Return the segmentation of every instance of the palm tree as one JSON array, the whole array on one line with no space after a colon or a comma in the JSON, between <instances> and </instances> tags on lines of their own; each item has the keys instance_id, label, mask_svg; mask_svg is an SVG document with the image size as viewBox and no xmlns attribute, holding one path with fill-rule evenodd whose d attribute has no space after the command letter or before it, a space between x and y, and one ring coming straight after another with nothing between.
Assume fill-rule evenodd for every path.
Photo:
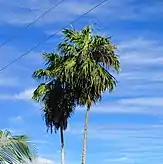
<instances>
[{"instance_id":1,"label":"palm tree","mask_svg":"<svg viewBox=\"0 0 163 164\"><path fill-rule=\"evenodd\" d=\"M57 65L57 62L61 62L63 58L56 54L44 54L44 59L48 62L45 64L49 64L45 70L41 69L35 71L33 75L34 78L39 80L43 78L43 79L50 80L50 82L40 84L36 89L33 94L33 99L39 102L42 102L44 106L43 108L43 112L45 117L45 122L48 129L50 129L51 133L52 133L54 129L55 132L60 129L61 145L61 164L65 164L64 141L64 136L63 131L67 129L68 120L71 116L74 110L76 105L75 104L74 93L71 86L66 84L62 80L62 82L54 76L52 74L50 70L51 64L51 63L55 64L53 66Z\"/></svg>"},{"instance_id":2,"label":"palm tree","mask_svg":"<svg viewBox=\"0 0 163 164\"><path fill-rule=\"evenodd\" d=\"M0 163L3 164L20 164L26 162L28 160L32 161L35 156L35 152L34 150L31 146L28 141L28 137L24 135L18 136L12 136L11 132L9 131L4 131L0 130Z\"/></svg>"},{"instance_id":3,"label":"palm tree","mask_svg":"<svg viewBox=\"0 0 163 164\"><path fill-rule=\"evenodd\" d=\"M111 92L115 87L117 82L112 73L113 71L118 72L120 68L119 58L115 53L115 46L112 45L110 41L111 38L109 37L106 38L98 35L93 34L91 26L87 26L80 31L70 30L72 29L67 29L63 30L64 38L63 42L60 43L57 48L58 52L61 55L53 54L45 55L46 63L48 65L46 69L42 69L38 70L34 73L34 77L36 77L39 79L43 79L47 81L52 79L59 80L61 84L70 86L72 95L72 99L75 105L86 105L87 108L86 113L85 123L84 130L84 139L82 157L82 164L85 164L86 160L86 149L88 118L90 109L93 103L95 103L101 99L103 93L108 90ZM43 89L40 93L45 93Z\"/></svg>"},{"instance_id":4,"label":"palm tree","mask_svg":"<svg viewBox=\"0 0 163 164\"><path fill-rule=\"evenodd\" d=\"M114 72L119 72L120 68L119 58L115 53L115 46L110 43L110 37L104 37L97 35L93 35L92 27L86 26L83 30L79 31L68 29L63 30L64 36L65 36L64 40L58 47L59 52L62 56L68 58L64 62L56 67L53 67L53 73L65 81L69 84L73 85L73 89L75 90L75 94L78 104L82 105L86 105L87 108L86 113L84 131L84 139L82 157L82 164L86 164L86 149L88 118L88 114L93 103L95 103L101 99L102 94L107 90L112 91L116 85L117 81L111 73L111 72L116 71Z\"/></svg>"}]
</instances>

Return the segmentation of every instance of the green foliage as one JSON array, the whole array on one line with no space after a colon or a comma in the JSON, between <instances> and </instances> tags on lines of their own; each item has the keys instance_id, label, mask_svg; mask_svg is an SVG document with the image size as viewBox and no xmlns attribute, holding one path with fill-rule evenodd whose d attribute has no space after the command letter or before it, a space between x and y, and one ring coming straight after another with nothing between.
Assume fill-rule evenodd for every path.
<instances>
[{"instance_id":1,"label":"green foliage","mask_svg":"<svg viewBox=\"0 0 163 164\"><path fill-rule=\"evenodd\" d=\"M8 164L6 163L13 164L20 164L28 160L32 161L32 160L35 156L35 154L34 147L31 147L31 145L29 143L28 137L24 135L20 136L12 136L12 134L8 131L4 131L0 130L0 163L3 164Z\"/></svg>"},{"instance_id":2,"label":"green foliage","mask_svg":"<svg viewBox=\"0 0 163 164\"><path fill-rule=\"evenodd\" d=\"M71 29L67 29L63 30L64 38L63 42L60 43L57 48L58 54L50 53L42 54L45 61L46 68L37 70L34 72L33 77L38 80L43 80L46 82L39 85L35 91L33 97L36 101L43 102L44 106L44 110L45 120L47 127L51 129L54 126L56 130L64 123L65 129L67 125L67 119L70 117L74 110L76 105L86 105L89 109L93 103L95 103L101 99L102 93L108 90L112 91L116 85L117 81L111 73L114 71L119 72L120 66L119 59L115 52L116 47L110 43L110 37L105 38L98 35L93 35L91 26L86 26L82 31L76 31Z\"/></svg>"},{"instance_id":3,"label":"green foliage","mask_svg":"<svg viewBox=\"0 0 163 164\"><path fill-rule=\"evenodd\" d=\"M112 91L116 85L117 81L110 72L113 71L119 72L120 68L119 58L115 53L115 46L111 44L109 37L105 38L98 35L92 35L92 29L90 26L86 26L83 30L77 31L69 29L65 29L63 32L65 37L63 42L58 46L58 50L63 57L66 56L68 57L63 64L58 67L53 69L54 74L65 81L73 86L76 93L79 104L85 104L90 107L93 101L93 103L101 99L101 94L107 90Z\"/></svg>"},{"instance_id":4,"label":"green foliage","mask_svg":"<svg viewBox=\"0 0 163 164\"><path fill-rule=\"evenodd\" d=\"M36 101L43 102L44 106L43 110L46 124L48 129L50 129L52 133L53 131L53 126L55 131L59 129L62 125L62 128L65 130L67 127L67 121L71 116L72 115L76 105L75 104L74 93L70 85L65 84L67 83L62 83L58 80L52 80L52 81L46 84L45 83L38 86L34 92L33 97Z\"/></svg>"}]
</instances>

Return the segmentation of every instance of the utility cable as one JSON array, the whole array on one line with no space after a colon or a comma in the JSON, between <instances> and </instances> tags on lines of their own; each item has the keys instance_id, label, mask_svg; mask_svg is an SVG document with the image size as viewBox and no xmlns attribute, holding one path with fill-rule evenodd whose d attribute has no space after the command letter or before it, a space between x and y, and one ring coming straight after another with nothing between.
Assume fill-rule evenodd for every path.
<instances>
[{"instance_id":1,"label":"utility cable","mask_svg":"<svg viewBox=\"0 0 163 164\"><path fill-rule=\"evenodd\" d=\"M108 1L109 0L104 0L102 1L88 10L88 11L78 17L63 27L61 29L57 31L53 34L48 37L43 41L42 41L28 50L24 53L18 57L16 58L12 61L7 64L0 69L0 73L1 72L6 69L19 60L31 52L44 43L56 35L60 32L65 28L66 28L70 25L74 23L80 19L84 16L86 15L100 6L104 3Z\"/></svg>"}]
</instances>

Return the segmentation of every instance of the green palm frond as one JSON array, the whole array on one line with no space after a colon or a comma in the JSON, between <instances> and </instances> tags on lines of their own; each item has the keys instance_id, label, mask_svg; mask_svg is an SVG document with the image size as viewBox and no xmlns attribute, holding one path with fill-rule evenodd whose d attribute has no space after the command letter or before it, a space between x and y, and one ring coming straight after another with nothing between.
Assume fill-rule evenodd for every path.
<instances>
[{"instance_id":1,"label":"green palm frond","mask_svg":"<svg viewBox=\"0 0 163 164\"><path fill-rule=\"evenodd\" d=\"M45 83L39 85L37 89L34 91L33 98L37 101L44 103L44 112L46 124L50 128L54 127L57 129L58 123L61 124L60 118L63 118L62 121L68 119L74 109L75 105L85 105L90 106L100 100L103 92L109 90L110 92L115 88L117 81L112 74L112 70L113 71L119 72L120 68L120 64L119 59L115 52L115 46L111 44L110 37L106 38L98 35L93 35L92 32L93 31L91 26L86 26L83 30L79 31L75 31L74 29L67 29L63 30L64 38L63 42L58 45L57 49L60 54L50 53L46 53L42 55L45 61L46 68L44 69L36 70L33 75L33 77L39 80L44 80ZM71 112L64 114L66 113L62 112L68 110ZM68 95L72 95L69 98Z\"/></svg>"},{"instance_id":2,"label":"green palm frond","mask_svg":"<svg viewBox=\"0 0 163 164\"><path fill-rule=\"evenodd\" d=\"M54 130L58 130L63 124L64 131L67 127L67 123L69 117L70 118L73 113L73 112L75 108L75 104L73 100L73 96L71 95L71 91L67 87L63 90L64 89L58 86L55 86L50 92L48 96L45 99L45 109L44 107L45 121L47 126L51 131L52 133L54 126Z\"/></svg>"},{"instance_id":3,"label":"green palm frond","mask_svg":"<svg viewBox=\"0 0 163 164\"><path fill-rule=\"evenodd\" d=\"M33 99L36 101L41 102L43 98L43 97L46 93L47 92L49 91L48 85L47 85L44 83L41 84L34 90L32 98Z\"/></svg>"},{"instance_id":4,"label":"green palm frond","mask_svg":"<svg viewBox=\"0 0 163 164\"><path fill-rule=\"evenodd\" d=\"M116 85L117 81L116 80L111 73L110 70L114 70L119 73L120 67L119 57L115 53L115 46L110 43L110 37L106 38L102 37L98 35L92 35L92 26L86 26L83 30L79 31L68 29L64 30L63 32L65 36L65 40L58 47L59 51L65 55L69 55L69 59L64 62L64 64L54 71L57 76L64 80L68 83L73 84L74 88L79 92L78 95L83 96L83 98L79 97L78 101L80 105L81 98L82 100L81 104L85 104L84 103L83 99L90 99L90 101L95 102L101 98L101 94L107 90L112 91Z\"/></svg>"},{"instance_id":5,"label":"green palm frond","mask_svg":"<svg viewBox=\"0 0 163 164\"><path fill-rule=\"evenodd\" d=\"M72 115L76 105L75 104L75 99L74 92L70 85L66 85L65 83L62 83L58 80L54 80L50 82L45 84L40 84L36 89L33 94L33 99L37 101L42 102L44 107L43 108L43 112L46 124L48 129L52 132L58 130L63 124L63 127L64 131L67 127L67 121L71 116Z\"/></svg>"},{"instance_id":6,"label":"green palm frond","mask_svg":"<svg viewBox=\"0 0 163 164\"><path fill-rule=\"evenodd\" d=\"M35 156L35 152L34 147L29 144L29 140L27 136L21 135L23 136L12 136L12 134L8 131L1 131L0 129L0 163L5 164L20 164L28 160L32 161L32 158L33 160Z\"/></svg>"},{"instance_id":7,"label":"green palm frond","mask_svg":"<svg viewBox=\"0 0 163 164\"><path fill-rule=\"evenodd\" d=\"M52 70L47 69L43 70L45 69L39 69L35 71L32 76L34 79L41 80L45 80L46 81L51 79L53 75L51 71Z\"/></svg>"}]
</instances>

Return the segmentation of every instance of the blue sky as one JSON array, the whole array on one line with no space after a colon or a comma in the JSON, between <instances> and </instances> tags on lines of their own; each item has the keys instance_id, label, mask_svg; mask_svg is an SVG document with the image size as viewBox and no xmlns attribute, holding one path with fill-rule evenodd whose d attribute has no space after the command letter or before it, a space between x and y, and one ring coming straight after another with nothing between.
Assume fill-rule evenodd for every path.
<instances>
[{"instance_id":1,"label":"blue sky","mask_svg":"<svg viewBox=\"0 0 163 164\"><path fill-rule=\"evenodd\" d=\"M112 42L118 46L117 54L120 55L122 71L117 77L119 83L113 94L105 93L101 102L92 108L90 115L88 139L88 146L87 163L104 164L110 163L115 164L143 164L148 162L148 164L161 164L163 161L162 153L163 155L163 112L162 108L163 104L163 89L162 85L163 81L163 58L162 54L163 50L162 42L163 34L162 30L163 26L163 4L162 0L142 0L109 0L109 1L72 25L77 29L81 29L87 24L94 24L95 31L105 36L112 36ZM0 105L1 109L0 122L0 129L9 129L15 134L28 134L37 147L39 156L37 162L39 164L45 164L45 160L48 164L56 164L60 163L60 146L58 134L50 134L46 132L46 128L40 110L40 106L31 100L31 93L37 84L31 77L33 71L37 68L43 67L41 56L42 52L52 52L57 44L61 41L63 35L59 34L2 72L0 72ZM51 0L20 0L16 1L10 0L0 0L0 43L2 43L9 37L22 33L19 37L9 42L4 46L0 48L1 59L0 62L0 67L2 67L23 53L36 44L55 32L99 2L96 0L85 0L81 1L73 0L67 0L30 28L24 29L25 24L29 23L49 8L55 3ZM80 163L83 134L84 109L77 109L74 115L70 121L69 126L65 134L66 140L66 156L67 164L73 164Z\"/></svg>"}]
</instances>

